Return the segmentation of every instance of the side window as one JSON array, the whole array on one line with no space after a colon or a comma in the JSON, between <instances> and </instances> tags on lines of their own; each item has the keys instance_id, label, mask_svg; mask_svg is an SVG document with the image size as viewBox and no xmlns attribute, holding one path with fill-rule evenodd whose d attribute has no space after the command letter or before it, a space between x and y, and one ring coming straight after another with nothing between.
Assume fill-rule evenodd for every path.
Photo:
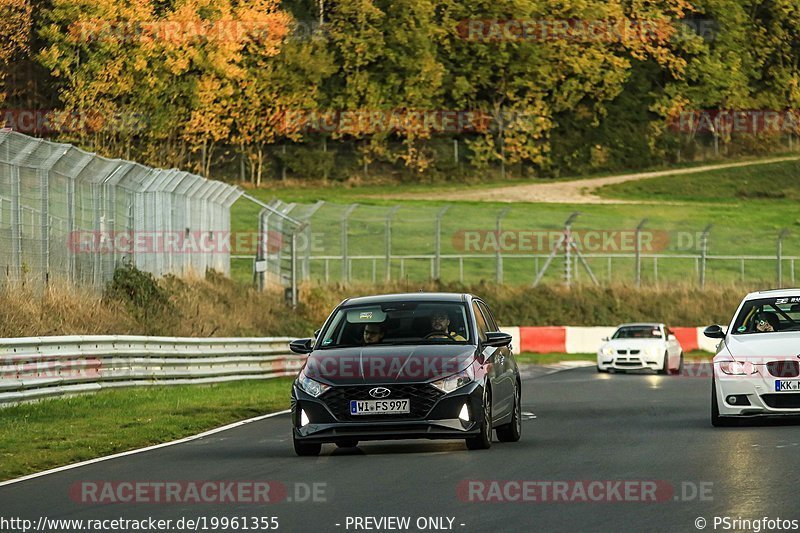
<instances>
[{"instance_id":1,"label":"side window","mask_svg":"<svg viewBox=\"0 0 800 533\"><path fill-rule=\"evenodd\" d=\"M486 340L487 325L484 317L476 302L472 302L472 310L475 317L480 342Z\"/></svg>"},{"instance_id":2,"label":"side window","mask_svg":"<svg viewBox=\"0 0 800 533\"><path fill-rule=\"evenodd\" d=\"M478 302L478 305L482 312L485 318L487 327L488 327L488 331L499 331L499 328L491 312L488 308L484 302Z\"/></svg>"}]
</instances>

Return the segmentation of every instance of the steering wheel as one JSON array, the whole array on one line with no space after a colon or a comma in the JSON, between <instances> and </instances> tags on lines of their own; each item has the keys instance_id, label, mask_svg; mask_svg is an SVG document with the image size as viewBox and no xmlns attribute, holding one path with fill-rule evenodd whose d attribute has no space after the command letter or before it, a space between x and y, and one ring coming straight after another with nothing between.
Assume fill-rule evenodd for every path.
<instances>
[{"instance_id":1,"label":"steering wheel","mask_svg":"<svg viewBox=\"0 0 800 533\"><path fill-rule=\"evenodd\" d=\"M455 338L445 331L433 331L422 338L424 339L428 339L436 337L437 338L447 338L451 340L455 340Z\"/></svg>"}]
</instances>

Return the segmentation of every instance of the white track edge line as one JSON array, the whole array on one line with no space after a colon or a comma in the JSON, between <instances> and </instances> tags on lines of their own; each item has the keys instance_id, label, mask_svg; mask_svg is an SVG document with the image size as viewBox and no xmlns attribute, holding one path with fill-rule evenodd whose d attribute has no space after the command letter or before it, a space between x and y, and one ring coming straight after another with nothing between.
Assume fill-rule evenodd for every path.
<instances>
[{"instance_id":1,"label":"white track edge line","mask_svg":"<svg viewBox=\"0 0 800 533\"><path fill-rule=\"evenodd\" d=\"M9 485L44 476L93 464L109 460L145 452L165 447L171 446L188 442L238 427L243 425L281 415L290 413L289 409L281 411L267 414L239 421L194 435L168 442L118 453L58 467L13 479L4 481L0 481L0 487Z\"/></svg>"}]
</instances>

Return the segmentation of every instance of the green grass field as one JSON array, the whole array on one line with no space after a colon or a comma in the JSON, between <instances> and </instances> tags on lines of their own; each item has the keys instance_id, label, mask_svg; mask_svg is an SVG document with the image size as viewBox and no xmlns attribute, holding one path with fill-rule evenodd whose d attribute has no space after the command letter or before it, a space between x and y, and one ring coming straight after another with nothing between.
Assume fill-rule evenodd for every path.
<instances>
[{"instance_id":1,"label":"green grass field","mask_svg":"<svg viewBox=\"0 0 800 533\"><path fill-rule=\"evenodd\" d=\"M291 378L278 379L245 381L205 386L174 386L111 390L66 398L59 398L0 408L0 481L63 465L181 438L243 419L288 408Z\"/></svg>"},{"instance_id":2,"label":"green grass field","mask_svg":"<svg viewBox=\"0 0 800 533\"><path fill-rule=\"evenodd\" d=\"M800 192L800 162L783 162L770 164L648 179L605 187L599 192L606 197L646 203L568 205L564 204L476 202L447 202L436 200L436 192L457 185L422 185L306 188L292 187L252 191L253 195L267 201L275 196L288 202L328 201L312 219L310 248L313 256L341 256L341 218L348 204L356 201L360 205L349 218L348 233L350 255L376 256L352 261L351 279L365 281L384 279L386 270L385 255L386 216L391 206L400 205L392 224L392 250L394 254L433 254L435 249L435 218L440 208L451 206L441 219L441 254L478 253L478 258L442 258L441 280L473 282L496 279L495 249L483 242L469 248L463 239L468 232L494 232L497 216L503 209L510 208L502 222L503 230L546 232L559 230L567 217L576 210L582 212L572 228L577 232L600 231L605 235L632 230L644 218L653 243L652 251L670 255L668 259L643 258L643 282L647 284L695 281L699 279L700 232L711 223L707 254L731 256L752 255L775 257L777 236L784 227L790 230L784 241L785 256L800 256L800 210L796 209ZM737 259L709 259L705 278L712 283L743 283L769 287L776 285L776 260L749 260L744 265ZM532 282L550 248L548 241L530 246L511 244L503 265L503 278L506 283L525 284ZM631 282L634 278L634 259L616 254L611 258L588 257L587 262L600 281ZM425 280L431 278L431 259L406 259L402 265L395 259L391 267L391 279ZM234 231L252 231L256 228L258 207L242 199L233 206L232 225ZM341 260L313 260L308 267L313 278L340 281L343 267ZM424 190L430 193L430 199L397 201L377 196ZM252 261L240 260L234 263L235 278L248 281L252 276ZM544 281L556 282L563 278L564 262L559 259L549 271ZM792 264L784 261L785 282L791 283ZM589 280L583 270L578 270L578 279ZM624 249L632 255L631 245ZM540 257L521 257L532 254Z\"/></svg>"}]
</instances>

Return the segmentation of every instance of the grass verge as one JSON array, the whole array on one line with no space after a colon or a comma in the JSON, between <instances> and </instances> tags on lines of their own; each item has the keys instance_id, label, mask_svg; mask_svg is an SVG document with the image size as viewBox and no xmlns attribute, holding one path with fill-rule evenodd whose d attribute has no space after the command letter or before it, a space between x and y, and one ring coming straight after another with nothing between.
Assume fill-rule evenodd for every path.
<instances>
[{"instance_id":1,"label":"grass verge","mask_svg":"<svg viewBox=\"0 0 800 533\"><path fill-rule=\"evenodd\" d=\"M292 377L266 380L253 380L202 386L151 387L102 391L97 393L0 408L0 481L56 467L181 438L240 420L288 408Z\"/></svg>"}]
</instances>

